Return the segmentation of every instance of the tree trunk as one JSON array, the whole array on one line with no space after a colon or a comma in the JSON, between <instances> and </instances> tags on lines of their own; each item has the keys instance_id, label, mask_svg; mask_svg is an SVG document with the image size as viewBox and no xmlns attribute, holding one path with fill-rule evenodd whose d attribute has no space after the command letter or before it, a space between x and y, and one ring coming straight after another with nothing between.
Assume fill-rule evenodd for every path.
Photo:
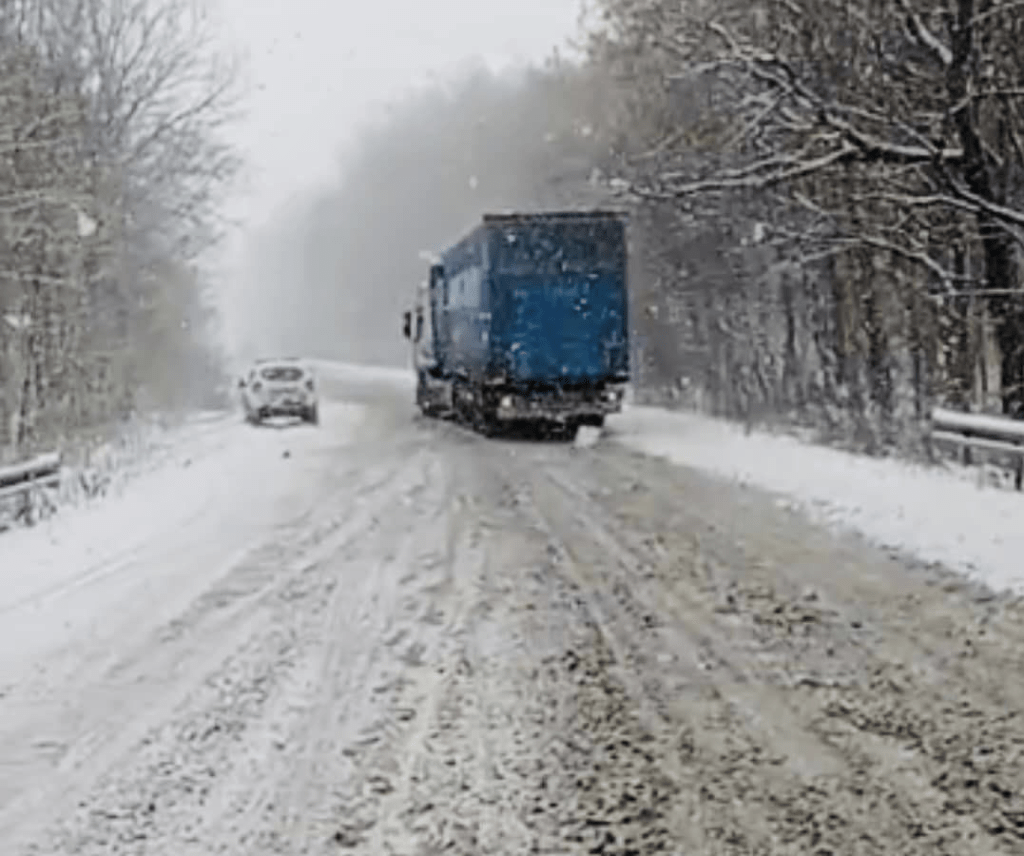
<instances>
[{"instance_id":1,"label":"tree trunk","mask_svg":"<svg viewBox=\"0 0 1024 856\"><path fill-rule=\"evenodd\" d=\"M890 427L894 412L894 402L893 398L894 386L889 343L882 309L877 292L872 283L868 282L864 286L868 289L865 298L865 322L868 348L868 379L871 398L879 408L886 428Z\"/></svg>"},{"instance_id":2,"label":"tree trunk","mask_svg":"<svg viewBox=\"0 0 1024 856\"><path fill-rule=\"evenodd\" d=\"M783 350L783 370L782 374L783 396L787 405L802 410L805 404L801 381L801 369L797 349L797 324L795 314L795 306L794 287L788 272L782 274L780 289L780 295L784 315L785 331Z\"/></svg>"},{"instance_id":3,"label":"tree trunk","mask_svg":"<svg viewBox=\"0 0 1024 856\"><path fill-rule=\"evenodd\" d=\"M995 331L1000 357L1000 393L1003 414L1013 418L1024 419L1024 304L1019 298L1000 293L990 299L989 307L996 321ZM979 222L982 232L987 288L999 292L1004 292L1017 287L1016 265L1010 240L996 225L990 222Z\"/></svg>"}]
</instances>

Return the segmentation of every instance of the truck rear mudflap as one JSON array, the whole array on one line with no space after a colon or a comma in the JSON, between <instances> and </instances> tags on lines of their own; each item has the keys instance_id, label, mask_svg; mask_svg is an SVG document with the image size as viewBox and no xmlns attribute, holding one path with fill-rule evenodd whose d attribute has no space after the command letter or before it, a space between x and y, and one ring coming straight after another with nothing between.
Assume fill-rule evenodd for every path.
<instances>
[{"instance_id":1,"label":"truck rear mudflap","mask_svg":"<svg viewBox=\"0 0 1024 856\"><path fill-rule=\"evenodd\" d=\"M546 420L560 422L591 417L602 417L621 412L623 389L616 387L609 387L602 390L571 393L547 394L510 393L500 396L495 414L498 419L504 421L527 420Z\"/></svg>"}]
</instances>

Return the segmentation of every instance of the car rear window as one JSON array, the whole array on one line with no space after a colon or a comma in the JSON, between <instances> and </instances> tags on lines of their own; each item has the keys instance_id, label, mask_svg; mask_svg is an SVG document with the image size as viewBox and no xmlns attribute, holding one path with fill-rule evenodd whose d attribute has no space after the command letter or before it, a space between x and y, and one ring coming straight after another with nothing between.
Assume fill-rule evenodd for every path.
<instances>
[{"instance_id":1,"label":"car rear window","mask_svg":"<svg viewBox=\"0 0 1024 856\"><path fill-rule=\"evenodd\" d=\"M295 382L301 380L304 374L301 368L286 366L275 366L273 367L264 368L261 372L262 377L268 381L285 382Z\"/></svg>"}]
</instances>

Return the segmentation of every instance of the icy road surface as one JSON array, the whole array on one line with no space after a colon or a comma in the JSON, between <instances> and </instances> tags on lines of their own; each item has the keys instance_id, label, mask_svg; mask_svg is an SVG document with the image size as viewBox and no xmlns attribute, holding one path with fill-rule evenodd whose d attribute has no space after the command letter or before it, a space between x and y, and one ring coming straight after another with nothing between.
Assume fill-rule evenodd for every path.
<instances>
[{"instance_id":1,"label":"icy road surface","mask_svg":"<svg viewBox=\"0 0 1024 856\"><path fill-rule=\"evenodd\" d=\"M112 512L95 511L92 528L60 537L83 546L80 559L46 563L47 547L0 539L0 566L14 577L14 556L40 563L0 592L0 854L240 854L622 854L834 854L1020 854L1024 848L1024 610L947 574L901 563L882 552L816 528L763 495L600 442L593 447L485 440L446 425L415 420L409 407L383 396L325 410L323 427L275 431L231 424L192 465L138 493L158 511L137 508L118 531Z\"/></svg>"}]
</instances>

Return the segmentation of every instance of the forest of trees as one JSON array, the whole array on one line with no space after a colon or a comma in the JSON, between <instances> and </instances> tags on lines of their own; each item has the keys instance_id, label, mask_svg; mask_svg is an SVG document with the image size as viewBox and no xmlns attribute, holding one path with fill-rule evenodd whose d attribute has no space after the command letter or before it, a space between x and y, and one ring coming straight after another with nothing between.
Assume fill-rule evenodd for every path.
<instances>
[{"instance_id":1,"label":"forest of trees","mask_svg":"<svg viewBox=\"0 0 1024 856\"><path fill-rule=\"evenodd\" d=\"M659 298L669 340L676 348L665 374L684 376L716 412L755 419L769 414L804 419L870 447L912 438L932 403L1024 416L1024 297L1019 283L1024 222L1024 54L1019 49L1024 19L1015 0L843 0L762 0L756 3L599 0L603 26L589 40L589 59L617 81L615 105L609 105L611 144L641 211L646 281Z\"/></svg>"},{"instance_id":2,"label":"forest of trees","mask_svg":"<svg viewBox=\"0 0 1024 856\"><path fill-rule=\"evenodd\" d=\"M636 375L641 384L715 413L744 420L801 423L868 450L917 441L924 417L934 403L1024 416L1024 297L1019 286L1024 224L1024 54L1019 50L1024 8L1015 0L763 0L757 1L593 0L580 62L556 61L516 77L478 70L455 84L415 94L363 135L341 181L289 224L289 237L264 242L265 320L283 349L312 349L346 359L399 363L407 360L396 319L427 267L421 252L446 245L488 209L616 204L632 211L633 317L642 356Z\"/></svg>"},{"instance_id":3,"label":"forest of trees","mask_svg":"<svg viewBox=\"0 0 1024 856\"><path fill-rule=\"evenodd\" d=\"M757 2L594 0L580 58L502 75L477 66L447 84L418 90L358 135L339 182L254 245L249 305L253 347L402 365L407 358L398 318L426 269L425 255L452 241L488 210L617 204L631 210L634 315L641 385L729 417L805 423L870 449L915 440L928 408L939 403L1024 417L1024 189L1024 54L1019 49L1024 20L1017 0L761 0ZM190 0L9 0L0 14L0 457L110 425L143 408L193 406L217 385L221 365L210 338L201 255L218 239L218 206L240 163L221 135L235 108L234 73L211 46L202 14Z\"/></svg>"},{"instance_id":4,"label":"forest of trees","mask_svg":"<svg viewBox=\"0 0 1024 856\"><path fill-rule=\"evenodd\" d=\"M0 5L0 460L75 436L100 434L145 407L173 408L198 405L217 387L220 358L209 334L211 311L206 304L200 257L216 240L221 194L240 164L220 135L235 106L234 71L214 51L202 13L188 0L10 0Z\"/></svg>"}]
</instances>

